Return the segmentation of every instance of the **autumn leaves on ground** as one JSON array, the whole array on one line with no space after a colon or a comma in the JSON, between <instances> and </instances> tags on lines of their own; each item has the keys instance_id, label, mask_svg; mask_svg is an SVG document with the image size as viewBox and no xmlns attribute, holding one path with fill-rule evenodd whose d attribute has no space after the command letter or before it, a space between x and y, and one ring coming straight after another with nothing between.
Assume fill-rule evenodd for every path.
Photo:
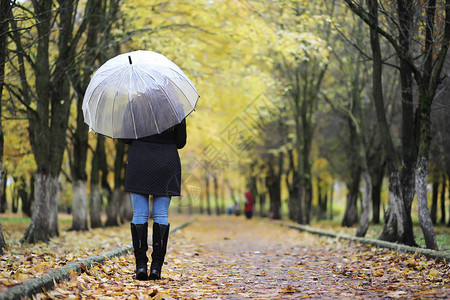
<instances>
[{"instance_id":1,"label":"autumn leaves on ground","mask_svg":"<svg viewBox=\"0 0 450 300\"><path fill-rule=\"evenodd\" d=\"M134 258L132 253L108 261L79 274L71 273L71 281L59 283L54 290L36 295L37 299L51 298L106 299L235 299L250 298L265 299L310 297L315 298L426 298L450 298L450 267L446 262L427 259L421 256L395 252L364 245L360 245L341 240L320 237L281 226L267 220L258 219L246 220L243 216L213 217L199 216L188 226L170 235L167 259L163 271L163 280L154 282L150 281L143 282L134 280ZM60 267L73 260L107 251L130 242L129 226L125 225L116 228L98 229L87 232L61 232L60 238L54 239L48 244L38 244L31 247L20 247L14 244L1 259L1 275L0 288L3 292L8 286L17 285L29 278L39 277L50 270ZM173 228L195 217L175 215L171 217Z\"/></svg>"}]
</instances>

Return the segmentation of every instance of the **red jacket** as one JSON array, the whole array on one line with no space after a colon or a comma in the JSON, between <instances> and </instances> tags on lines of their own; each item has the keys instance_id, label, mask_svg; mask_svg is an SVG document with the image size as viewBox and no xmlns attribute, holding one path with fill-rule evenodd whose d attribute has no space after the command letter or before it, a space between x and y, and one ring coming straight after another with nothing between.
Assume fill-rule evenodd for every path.
<instances>
[{"instance_id":1,"label":"red jacket","mask_svg":"<svg viewBox=\"0 0 450 300\"><path fill-rule=\"evenodd\" d=\"M252 211L253 205L253 199L251 194L250 191L246 191L248 192L245 192L246 203L245 204L245 211Z\"/></svg>"}]
</instances>

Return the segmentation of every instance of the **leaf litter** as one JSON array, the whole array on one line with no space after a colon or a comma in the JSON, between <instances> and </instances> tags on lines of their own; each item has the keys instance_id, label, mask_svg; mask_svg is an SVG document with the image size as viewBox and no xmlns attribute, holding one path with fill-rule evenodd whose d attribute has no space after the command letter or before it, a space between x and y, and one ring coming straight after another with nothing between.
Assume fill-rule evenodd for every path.
<instances>
[{"instance_id":1,"label":"leaf litter","mask_svg":"<svg viewBox=\"0 0 450 300\"><path fill-rule=\"evenodd\" d=\"M261 219L246 220L242 217L229 216L225 217L203 216L189 226L170 236L167 258L162 273L163 281L135 281L134 276L134 257L132 253L106 261L79 274L72 273L69 281L59 283L55 289L36 295L34 299L59 299L63 298L84 299L232 299L255 298L259 299L340 298L364 299L371 298L417 299L426 298L450 298L450 267L446 261L429 259L416 254L402 253L332 238L324 238L290 229ZM42 250L40 255L29 253L26 259L20 259L14 272L34 276L41 276L43 272L32 273L33 268L27 264L31 261L38 261L42 264L51 265L45 269L56 268L71 253L73 259L89 254L87 250L77 252L69 247L63 255ZM112 229L115 233L101 241L111 248L115 246L115 238L129 242L129 226L124 226ZM86 240L86 233L77 233L78 240ZM5 255L2 259L3 267Z\"/></svg>"}]
</instances>

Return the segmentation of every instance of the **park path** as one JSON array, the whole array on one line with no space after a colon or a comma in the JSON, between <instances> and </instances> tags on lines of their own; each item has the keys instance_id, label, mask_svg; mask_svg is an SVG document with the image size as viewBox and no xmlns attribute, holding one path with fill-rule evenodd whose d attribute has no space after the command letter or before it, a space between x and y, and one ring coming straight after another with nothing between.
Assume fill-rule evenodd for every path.
<instances>
[{"instance_id":1,"label":"park path","mask_svg":"<svg viewBox=\"0 0 450 300\"><path fill-rule=\"evenodd\" d=\"M114 259L102 266L95 267L80 275L74 274L71 281L62 283L53 291L38 295L37 299L45 297L72 296L88 299L96 298L125 299L241 299L245 298L260 299L288 299L311 298L339 299L398 298L410 299L431 298L450 298L449 264L409 254L399 254L395 252L329 238L323 238L284 227L270 221L258 219L246 220L243 216L211 217L202 216L190 225L170 236L167 259L163 271L163 280L155 282L140 282L133 279L134 267L132 254Z\"/></svg>"}]
</instances>

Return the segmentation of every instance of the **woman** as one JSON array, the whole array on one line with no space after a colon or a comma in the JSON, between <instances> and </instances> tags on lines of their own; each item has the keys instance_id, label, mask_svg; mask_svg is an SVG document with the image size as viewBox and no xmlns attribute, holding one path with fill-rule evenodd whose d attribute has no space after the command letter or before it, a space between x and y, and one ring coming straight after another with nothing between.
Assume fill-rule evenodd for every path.
<instances>
[{"instance_id":1,"label":"woman","mask_svg":"<svg viewBox=\"0 0 450 300\"><path fill-rule=\"evenodd\" d=\"M161 269L164 262L167 246L170 225L168 219L168 213L171 197L180 195L181 181L181 165L178 150L184 147L186 143L186 123L184 119L181 123L159 134L133 140L123 140L130 145L125 178L125 191L130 192L133 208L133 218L131 224L131 231L136 264L136 280L156 280L161 279ZM146 253L148 249L147 239L148 235L149 195L153 198L152 214L153 218L153 248L150 274L147 273L147 265L148 259Z\"/></svg>"}]
</instances>

